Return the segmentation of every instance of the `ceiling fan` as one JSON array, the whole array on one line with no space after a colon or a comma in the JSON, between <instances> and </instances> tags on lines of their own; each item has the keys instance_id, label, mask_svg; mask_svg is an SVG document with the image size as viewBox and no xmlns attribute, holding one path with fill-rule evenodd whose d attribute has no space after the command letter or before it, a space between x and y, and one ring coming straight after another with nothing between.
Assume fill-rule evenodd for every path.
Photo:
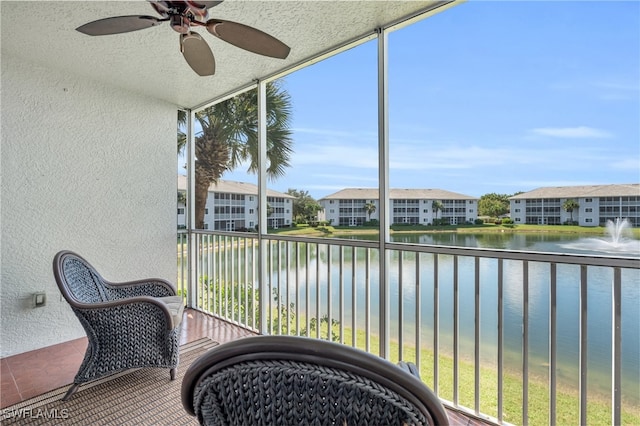
<instances>
[{"instance_id":1,"label":"ceiling fan","mask_svg":"<svg viewBox=\"0 0 640 426\"><path fill-rule=\"evenodd\" d=\"M143 15L118 16L96 20L80 26L75 30L88 35L95 36L117 34L135 31L152 27L168 21L173 29L180 34L180 49L186 61L193 70L201 76L213 75L215 71L215 60L212 52L206 41L197 33L190 28L196 26L205 27L209 33L235 46L257 54L276 58L285 59L291 50L287 45L269 34L252 27L240 23L218 19L208 19L208 9L222 3L222 0L210 1L149 1L153 8L162 18Z\"/></svg>"}]
</instances>

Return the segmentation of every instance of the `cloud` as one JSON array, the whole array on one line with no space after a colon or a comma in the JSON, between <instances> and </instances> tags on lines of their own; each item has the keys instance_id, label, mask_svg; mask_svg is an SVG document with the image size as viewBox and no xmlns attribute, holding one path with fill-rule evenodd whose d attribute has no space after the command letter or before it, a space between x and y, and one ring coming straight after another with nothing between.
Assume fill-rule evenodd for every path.
<instances>
[{"instance_id":1,"label":"cloud","mask_svg":"<svg viewBox=\"0 0 640 426\"><path fill-rule=\"evenodd\" d=\"M351 174L328 174L321 173L317 174L312 174L313 178L326 179L336 180L343 181L348 180L352 181L369 182L373 184L373 186L377 186L378 182L377 175L374 177L358 176Z\"/></svg>"},{"instance_id":2,"label":"cloud","mask_svg":"<svg viewBox=\"0 0 640 426\"><path fill-rule=\"evenodd\" d=\"M298 127L291 129L294 134L303 134L320 136L346 138L350 139L355 138L360 138L364 136L368 137L372 137L377 141L377 133L373 132L357 132L350 130L339 130L324 128L310 128Z\"/></svg>"},{"instance_id":3,"label":"cloud","mask_svg":"<svg viewBox=\"0 0 640 426\"><path fill-rule=\"evenodd\" d=\"M319 167L330 165L333 167L377 169L378 165L377 150L377 146L360 146L350 145L348 139L342 143L325 142L315 145L306 145L299 150L292 158L292 167L321 166Z\"/></svg>"},{"instance_id":4,"label":"cloud","mask_svg":"<svg viewBox=\"0 0 640 426\"><path fill-rule=\"evenodd\" d=\"M621 170L640 171L640 160L636 157L634 158L629 158L610 163L611 168L617 170Z\"/></svg>"},{"instance_id":5,"label":"cloud","mask_svg":"<svg viewBox=\"0 0 640 426\"><path fill-rule=\"evenodd\" d=\"M331 185L325 185L309 184L305 186L305 189L310 190L316 190L329 191L332 193L337 192L346 188L347 186L341 184ZM324 194L321 196L326 196L330 194Z\"/></svg>"},{"instance_id":6,"label":"cloud","mask_svg":"<svg viewBox=\"0 0 640 426\"><path fill-rule=\"evenodd\" d=\"M536 128L531 130L531 132L538 135L560 138L609 138L613 136L606 131L584 126L580 126L578 127L554 128Z\"/></svg>"},{"instance_id":7,"label":"cloud","mask_svg":"<svg viewBox=\"0 0 640 426\"><path fill-rule=\"evenodd\" d=\"M530 188L526 191L530 190L543 187L553 187L576 186L599 185L604 184L600 181L572 180L546 180L543 179L539 180L513 180L509 182L510 186L525 188Z\"/></svg>"},{"instance_id":8,"label":"cloud","mask_svg":"<svg viewBox=\"0 0 640 426\"><path fill-rule=\"evenodd\" d=\"M425 147L421 150L417 150L414 144L394 144L390 148L390 169L395 170L453 170L472 169L477 167L498 166L518 159L512 150L503 148L485 148L474 146L449 146L445 143L434 143L438 148L434 150L433 146Z\"/></svg>"}]
</instances>

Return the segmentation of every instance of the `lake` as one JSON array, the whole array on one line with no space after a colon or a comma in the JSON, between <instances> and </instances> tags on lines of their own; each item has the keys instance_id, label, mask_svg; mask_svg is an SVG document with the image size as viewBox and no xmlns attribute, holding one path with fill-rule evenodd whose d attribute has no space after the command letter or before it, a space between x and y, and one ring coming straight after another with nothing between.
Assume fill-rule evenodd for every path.
<instances>
[{"instance_id":1,"label":"lake","mask_svg":"<svg viewBox=\"0 0 640 426\"><path fill-rule=\"evenodd\" d=\"M510 233L460 234L453 233L403 234L392 235L392 242L546 252L611 255L640 258L640 241L636 240L619 253L613 248L605 252L592 249L587 243L594 237L580 237L570 234L514 234ZM607 268L588 267L588 381L590 391L609 396L611 384L611 294L612 271ZM557 265L557 381L562 386L577 389L579 376L579 327L580 267L573 265ZM640 278L638 271L624 270L622 292L622 361L623 395L628 404L640 405L640 332ZM548 377L549 348L549 264L529 262L529 374L540 377ZM392 252L389 270L391 339L398 339L400 331L406 343L415 341L415 310L416 302L415 265L412 259L405 259L402 275L404 283L400 288L398 252ZM504 366L509 370L522 371L522 263L515 261L504 261ZM497 360L497 259L480 259L480 313L481 359L484 364L495 364ZM460 355L464 358L473 359L474 335L474 258L458 257ZM438 260L439 284L439 321L440 351L453 353L453 256L439 255ZM433 340L433 255L423 254L420 260L420 276L421 340L429 346ZM331 257L332 266L327 269L327 255L321 251L318 257L312 245L311 262L308 266L312 276L319 270L323 275L319 277L321 298L326 299L326 270L331 271L331 304L339 307L339 259L334 253ZM377 251L372 249L369 270L372 333L377 333L379 303L377 261ZM365 260L363 252L356 255L357 327L363 329L365 291ZM351 327L351 278L348 272L343 276L345 300L345 327ZM309 284L311 315L315 315L316 288L312 277ZM352 262L350 249L344 252L344 269L350 272ZM290 289L290 299L296 300L296 291L300 292L300 300L305 300L306 288ZM403 329L399 330L400 291L402 289ZM376 235L349 236L353 239L377 239ZM300 277L306 276L304 264L297 272ZM337 316L337 308L332 308L332 317ZM275 272L271 282L277 282ZM281 278L286 271L280 271Z\"/></svg>"}]
</instances>

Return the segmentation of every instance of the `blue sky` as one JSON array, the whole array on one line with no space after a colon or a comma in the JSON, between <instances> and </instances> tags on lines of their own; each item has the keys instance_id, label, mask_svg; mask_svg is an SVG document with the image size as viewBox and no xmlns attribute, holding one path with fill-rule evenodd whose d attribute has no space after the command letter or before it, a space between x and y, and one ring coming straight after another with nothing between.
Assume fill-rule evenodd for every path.
<instances>
[{"instance_id":1,"label":"blue sky","mask_svg":"<svg viewBox=\"0 0 640 426\"><path fill-rule=\"evenodd\" d=\"M625 183L640 183L640 1L539 2L469 1L389 35L389 89L390 184L391 188L438 188L478 197L491 192L511 194L544 186ZM284 88L291 94L294 110L292 125L295 152L287 176L269 184L270 188L283 192L290 188L309 191L317 200L346 187L378 187L376 44L375 40L285 77ZM256 182L256 178L240 170L224 175L223 179Z\"/></svg>"}]
</instances>

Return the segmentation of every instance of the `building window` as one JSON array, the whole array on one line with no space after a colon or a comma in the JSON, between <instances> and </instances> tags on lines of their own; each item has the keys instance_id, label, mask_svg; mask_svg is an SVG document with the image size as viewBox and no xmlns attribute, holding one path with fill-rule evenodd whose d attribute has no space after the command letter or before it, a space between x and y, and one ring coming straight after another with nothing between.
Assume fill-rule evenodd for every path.
<instances>
[{"instance_id":1,"label":"building window","mask_svg":"<svg viewBox=\"0 0 640 426\"><path fill-rule=\"evenodd\" d=\"M473 209L469 209L469 213L473 213L475 211Z\"/></svg>"},{"instance_id":2,"label":"building window","mask_svg":"<svg viewBox=\"0 0 640 426\"><path fill-rule=\"evenodd\" d=\"M514 203L516 204L520 204L520 200L515 200Z\"/></svg>"},{"instance_id":3,"label":"building window","mask_svg":"<svg viewBox=\"0 0 640 426\"><path fill-rule=\"evenodd\" d=\"M208 208L205 208L205 215L207 215L209 213ZM207 229L206 227L205 229Z\"/></svg>"},{"instance_id":4,"label":"building window","mask_svg":"<svg viewBox=\"0 0 640 426\"><path fill-rule=\"evenodd\" d=\"M249 214L254 214L254 209L249 209Z\"/></svg>"},{"instance_id":5,"label":"building window","mask_svg":"<svg viewBox=\"0 0 640 426\"><path fill-rule=\"evenodd\" d=\"M594 210L591 208L587 208L586 207L585 212L590 213Z\"/></svg>"},{"instance_id":6,"label":"building window","mask_svg":"<svg viewBox=\"0 0 640 426\"><path fill-rule=\"evenodd\" d=\"M179 215L183 215L185 213L185 209L183 208L178 208L177 210L177 214Z\"/></svg>"},{"instance_id":7,"label":"building window","mask_svg":"<svg viewBox=\"0 0 640 426\"><path fill-rule=\"evenodd\" d=\"M428 213L428 209L424 209L423 212L424 213Z\"/></svg>"},{"instance_id":8,"label":"building window","mask_svg":"<svg viewBox=\"0 0 640 426\"><path fill-rule=\"evenodd\" d=\"M520 222L522 220L519 218L520 217L516 218L515 219L516 222Z\"/></svg>"},{"instance_id":9,"label":"building window","mask_svg":"<svg viewBox=\"0 0 640 426\"><path fill-rule=\"evenodd\" d=\"M520 209L515 209L515 213L519 213L520 211Z\"/></svg>"},{"instance_id":10,"label":"building window","mask_svg":"<svg viewBox=\"0 0 640 426\"><path fill-rule=\"evenodd\" d=\"M593 219L592 218L589 218L585 219L585 222L588 223L592 223L593 221Z\"/></svg>"},{"instance_id":11,"label":"building window","mask_svg":"<svg viewBox=\"0 0 640 426\"><path fill-rule=\"evenodd\" d=\"M592 202L592 198L587 198L586 197L585 202L590 203Z\"/></svg>"}]
</instances>

